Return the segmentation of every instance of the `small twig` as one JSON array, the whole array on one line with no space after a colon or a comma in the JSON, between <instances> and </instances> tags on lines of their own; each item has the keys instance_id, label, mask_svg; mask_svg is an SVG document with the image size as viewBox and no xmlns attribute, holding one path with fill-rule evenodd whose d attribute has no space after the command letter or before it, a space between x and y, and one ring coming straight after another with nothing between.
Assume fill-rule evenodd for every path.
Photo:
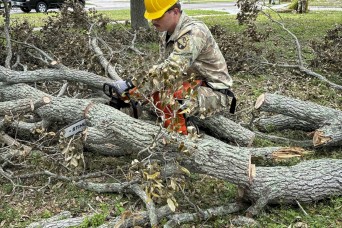
<instances>
[{"instance_id":1,"label":"small twig","mask_svg":"<svg viewBox=\"0 0 342 228\"><path fill-rule=\"evenodd\" d=\"M195 210L200 216L205 217L204 211L197 205L196 205L189 199L184 191L184 190L180 184L178 182L178 186L186 200Z\"/></svg>"},{"instance_id":2,"label":"small twig","mask_svg":"<svg viewBox=\"0 0 342 228\"><path fill-rule=\"evenodd\" d=\"M297 199L296 202L299 207L305 215L305 216L309 216L302 206L301 205Z\"/></svg>"},{"instance_id":3,"label":"small twig","mask_svg":"<svg viewBox=\"0 0 342 228\"><path fill-rule=\"evenodd\" d=\"M145 204L149 215L150 223L151 227L154 227L158 225L158 219L154 202L153 203L152 199L149 199L145 192L145 191L142 190L138 184L135 184L130 187L141 199L142 199Z\"/></svg>"},{"instance_id":4,"label":"small twig","mask_svg":"<svg viewBox=\"0 0 342 228\"><path fill-rule=\"evenodd\" d=\"M159 129L158 130L158 131L152 141L149 147L146 148L138 152L137 156L138 156L147 151L150 152L150 155L142 160L142 162L148 159L152 156L151 149L153 149L155 146L156 142L160 139L160 135L163 128L162 127L161 125Z\"/></svg>"},{"instance_id":5,"label":"small twig","mask_svg":"<svg viewBox=\"0 0 342 228\"><path fill-rule=\"evenodd\" d=\"M65 90L66 91L68 86L68 82L65 82L62 86L58 94L57 93L57 97L60 97L65 94Z\"/></svg>"},{"instance_id":6,"label":"small twig","mask_svg":"<svg viewBox=\"0 0 342 228\"><path fill-rule=\"evenodd\" d=\"M143 56L146 55L146 54L140 51L135 47L135 43L137 35L135 32L133 35L133 40L132 38L131 45L127 48L137 53L138 54Z\"/></svg>"}]
</instances>

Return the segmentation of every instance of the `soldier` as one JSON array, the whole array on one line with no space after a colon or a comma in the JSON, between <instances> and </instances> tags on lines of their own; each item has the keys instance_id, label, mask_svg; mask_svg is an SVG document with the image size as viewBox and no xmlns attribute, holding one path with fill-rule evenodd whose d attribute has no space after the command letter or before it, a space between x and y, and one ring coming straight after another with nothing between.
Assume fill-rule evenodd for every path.
<instances>
[{"instance_id":1,"label":"soldier","mask_svg":"<svg viewBox=\"0 0 342 228\"><path fill-rule=\"evenodd\" d=\"M203 23L197 20L190 18L186 13L181 10L181 4L176 0L144 0L146 10L144 15L146 19L151 20L152 24L160 33L161 40L160 45L160 59L159 63L150 69L148 76L141 78L134 78L131 80L117 81L112 84L121 94L135 87L134 91L139 93L150 94L154 104L163 115L164 127L170 127L183 134L188 134L189 117L197 115L203 118L228 108L229 102L227 95L232 95L229 89L232 85L232 80L228 72L225 60L216 42L207 26ZM173 93L173 97L179 102L170 102L166 104L159 100L165 99L166 90ZM163 89L164 93L159 92ZM234 102L235 107L235 98L233 98Z\"/></svg>"}]
</instances>

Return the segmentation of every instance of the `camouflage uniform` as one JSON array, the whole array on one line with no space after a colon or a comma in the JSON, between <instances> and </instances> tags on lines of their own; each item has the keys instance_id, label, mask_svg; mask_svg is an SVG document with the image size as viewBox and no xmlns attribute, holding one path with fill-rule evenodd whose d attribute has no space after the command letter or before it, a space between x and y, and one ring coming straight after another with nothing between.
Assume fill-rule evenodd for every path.
<instances>
[{"instance_id":1,"label":"camouflage uniform","mask_svg":"<svg viewBox=\"0 0 342 228\"><path fill-rule=\"evenodd\" d=\"M165 80L167 76L171 85L179 85L177 82L186 81L201 80L207 82L223 83L228 89L232 84L232 80L228 72L226 63L224 58L208 27L202 22L192 19L183 12L173 34L169 35L165 32L161 33L160 54L159 64L154 66L150 72L150 79L145 79L146 81L150 80L149 87L150 92L158 91L166 84L160 85L158 83ZM196 96L185 96L185 103L190 115L199 115L203 118L211 115L217 112L228 109L228 100L227 96L217 91L213 91L210 87L199 86L191 92ZM168 77L173 73L172 80Z\"/></svg>"}]
</instances>

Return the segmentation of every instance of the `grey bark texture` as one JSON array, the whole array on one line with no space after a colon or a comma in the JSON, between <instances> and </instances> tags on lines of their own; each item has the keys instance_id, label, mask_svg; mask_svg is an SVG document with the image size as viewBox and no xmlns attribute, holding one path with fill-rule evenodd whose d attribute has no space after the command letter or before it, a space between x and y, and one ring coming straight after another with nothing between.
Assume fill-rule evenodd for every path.
<instances>
[{"instance_id":1,"label":"grey bark texture","mask_svg":"<svg viewBox=\"0 0 342 228\"><path fill-rule=\"evenodd\" d=\"M254 179L249 188L248 188L243 191L243 198L254 199L256 204L249 209L252 214L257 214L258 203L286 203L295 204L297 199L300 202L308 203L329 197L329 196L340 195L342 194L342 160L336 159L323 159L319 160L313 160L302 162L294 166L288 167L257 167ZM263 198L264 202L262 200L258 201L258 200Z\"/></svg>"},{"instance_id":2,"label":"grey bark texture","mask_svg":"<svg viewBox=\"0 0 342 228\"><path fill-rule=\"evenodd\" d=\"M148 22L144 16L145 9L144 0L130 0L130 4L131 20L132 28L135 30L142 28L148 29L149 27Z\"/></svg>"},{"instance_id":3,"label":"grey bark texture","mask_svg":"<svg viewBox=\"0 0 342 228\"><path fill-rule=\"evenodd\" d=\"M224 141L231 142L240 146L250 146L253 142L255 137L255 133L230 120L226 118L221 115L218 115L207 118L204 120L195 119L196 124L202 129L209 134L216 138L220 139Z\"/></svg>"},{"instance_id":4,"label":"grey bark texture","mask_svg":"<svg viewBox=\"0 0 342 228\"><path fill-rule=\"evenodd\" d=\"M280 114L276 115L275 115L267 117L261 117L255 120L254 123L258 130L262 131L263 132L268 132L279 131L287 129L300 130L310 132L308 131L313 131L319 127L317 124L310 123L296 118Z\"/></svg>"},{"instance_id":5,"label":"grey bark texture","mask_svg":"<svg viewBox=\"0 0 342 228\"><path fill-rule=\"evenodd\" d=\"M298 123L300 123L304 126L311 125L312 127L316 127L315 131L313 135L313 146L317 147L328 146L336 146L342 144L342 128L339 126L342 126L342 111L319 105L312 102L304 101L283 96L274 94L270 94L266 93L261 95L257 100L255 107L257 110L271 113L275 113L291 117L287 119L293 123L292 118L297 119L297 123L296 125L291 124L287 127L297 126ZM260 125L260 122L257 124Z\"/></svg>"}]
</instances>

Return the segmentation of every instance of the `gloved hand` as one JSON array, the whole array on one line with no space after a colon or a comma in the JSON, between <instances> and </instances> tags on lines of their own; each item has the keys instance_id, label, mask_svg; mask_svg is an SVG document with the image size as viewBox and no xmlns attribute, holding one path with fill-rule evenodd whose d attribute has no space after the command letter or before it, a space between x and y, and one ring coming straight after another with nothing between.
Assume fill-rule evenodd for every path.
<instances>
[{"instance_id":1,"label":"gloved hand","mask_svg":"<svg viewBox=\"0 0 342 228\"><path fill-rule=\"evenodd\" d=\"M135 87L132 82L131 80L120 80L113 82L112 86L115 87L117 93L121 96L126 92Z\"/></svg>"}]
</instances>

